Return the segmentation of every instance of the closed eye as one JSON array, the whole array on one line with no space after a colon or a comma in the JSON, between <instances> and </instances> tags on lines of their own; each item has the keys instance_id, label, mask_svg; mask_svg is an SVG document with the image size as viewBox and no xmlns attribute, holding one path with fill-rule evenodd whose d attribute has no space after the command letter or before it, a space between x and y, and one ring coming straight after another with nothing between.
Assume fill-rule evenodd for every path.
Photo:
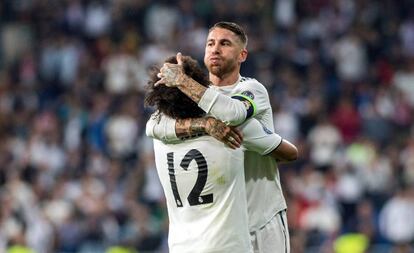
<instances>
[{"instance_id":1,"label":"closed eye","mask_svg":"<svg viewBox=\"0 0 414 253\"><path fill-rule=\"evenodd\" d=\"M231 42L227 40L225 40L220 43L225 46L230 46L231 44Z\"/></svg>"}]
</instances>

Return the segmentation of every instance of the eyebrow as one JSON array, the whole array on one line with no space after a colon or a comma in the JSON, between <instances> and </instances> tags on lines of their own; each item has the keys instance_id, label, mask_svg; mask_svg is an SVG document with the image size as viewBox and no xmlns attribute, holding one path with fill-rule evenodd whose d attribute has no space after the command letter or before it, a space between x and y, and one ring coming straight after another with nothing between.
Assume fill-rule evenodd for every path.
<instances>
[{"instance_id":1,"label":"eyebrow","mask_svg":"<svg viewBox=\"0 0 414 253\"><path fill-rule=\"evenodd\" d=\"M215 41L222 42L229 42L233 44L233 43L237 43L232 41L232 40L226 38L217 40L215 39L211 39L213 38L209 39L208 38L207 42Z\"/></svg>"}]
</instances>

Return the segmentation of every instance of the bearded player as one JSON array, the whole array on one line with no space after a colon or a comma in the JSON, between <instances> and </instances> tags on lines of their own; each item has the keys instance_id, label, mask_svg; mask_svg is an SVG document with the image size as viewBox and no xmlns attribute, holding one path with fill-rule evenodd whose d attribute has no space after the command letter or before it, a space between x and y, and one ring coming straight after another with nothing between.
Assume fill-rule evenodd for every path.
<instances>
[{"instance_id":1,"label":"bearded player","mask_svg":"<svg viewBox=\"0 0 414 253\"><path fill-rule=\"evenodd\" d=\"M154 139L154 147L157 169L166 197L170 223L169 232L169 246L171 252L252 252L249 235L243 163L244 159L243 150L247 148L261 154L266 154L276 149L282 142L281 137L268 131L257 121L253 119L240 126L244 136L244 141L241 149L232 149L210 136L194 136L190 139L182 140L174 144L167 144ZM155 87L158 77L154 73L149 83L149 90L146 96L146 105L155 106L158 111L153 120L165 116L175 119L200 118L206 114L197 105L176 88L171 88L164 86ZM194 60L188 57L179 56L178 63L182 66L184 73L202 85L208 88L209 82ZM221 121L211 118L203 118L205 132L213 136L218 132L233 131ZM176 58L170 58L166 62L175 62Z\"/></svg>"},{"instance_id":2,"label":"bearded player","mask_svg":"<svg viewBox=\"0 0 414 253\"><path fill-rule=\"evenodd\" d=\"M204 87L184 74L180 64L164 64L159 74L161 79L158 83L179 89L195 102L209 115L221 120L230 125L238 125L251 118L257 119L270 133L274 130L271 108L267 91L265 87L255 79L240 76L240 67L247 57L247 36L241 27L235 23L225 22L218 22L209 31L206 44L204 62L209 71L209 78L213 85L209 87ZM286 212L287 207L283 194L276 160L269 156L265 156L256 152L246 151L244 164L245 174L250 236L254 252L267 253L290 253L290 246ZM192 125L197 119L189 119L175 120L166 117L158 122L151 120L147 123L147 135L168 142L193 134L200 130ZM277 153L279 161L289 161L297 159L297 149L287 141L283 140L273 153ZM220 141L237 145L234 137L229 136Z\"/></svg>"}]
</instances>

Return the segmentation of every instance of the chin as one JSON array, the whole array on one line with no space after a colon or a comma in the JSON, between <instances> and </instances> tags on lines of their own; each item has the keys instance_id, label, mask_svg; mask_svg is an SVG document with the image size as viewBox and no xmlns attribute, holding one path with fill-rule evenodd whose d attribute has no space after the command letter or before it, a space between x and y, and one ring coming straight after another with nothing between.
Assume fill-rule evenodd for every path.
<instances>
[{"instance_id":1,"label":"chin","mask_svg":"<svg viewBox=\"0 0 414 253\"><path fill-rule=\"evenodd\" d=\"M213 75L218 75L221 71L221 67L217 66L210 66L208 69L210 73L215 74Z\"/></svg>"},{"instance_id":2,"label":"chin","mask_svg":"<svg viewBox=\"0 0 414 253\"><path fill-rule=\"evenodd\" d=\"M222 76L222 72L218 70L214 71L210 71L210 73L218 77L221 77Z\"/></svg>"}]
</instances>

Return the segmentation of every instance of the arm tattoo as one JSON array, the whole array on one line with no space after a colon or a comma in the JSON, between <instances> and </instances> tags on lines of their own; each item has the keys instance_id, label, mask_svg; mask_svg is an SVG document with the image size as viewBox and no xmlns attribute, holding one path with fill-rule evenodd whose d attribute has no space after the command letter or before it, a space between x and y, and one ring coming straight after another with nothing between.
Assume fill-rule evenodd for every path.
<instances>
[{"instance_id":1,"label":"arm tattoo","mask_svg":"<svg viewBox=\"0 0 414 253\"><path fill-rule=\"evenodd\" d=\"M205 87L200 84L191 78L186 76L187 75L181 75L177 78L179 84L178 88L191 99L195 102L198 103L201 99L207 89L207 87Z\"/></svg>"},{"instance_id":2,"label":"arm tattoo","mask_svg":"<svg viewBox=\"0 0 414 253\"><path fill-rule=\"evenodd\" d=\"M176 86L182 85L184 81L185 75L183 72L183 71L179 65L170 65L169 67L162 71L165 79L167 82L167 86L175 87Z\"/></svg>"},{"instance_id":3,"label":"arm tattoo","mask_svg":"<svg viewBox=\"0 0 414 253\"><path fill-rule=\"evenodd\" d=\"M196 137L205 134L205 129L206 119L204 118L191 118L187 119L177 119L176 122L175 129L177 137L183 139L187 138Z\"/></svg>"},{"instance_id":4,"label":"arm tattoo","mask_svg":"<svg viewBox=\"0 0 414 253\"><path fill-rule=\"evenodd\" d=\"M207 129L210 136L220 136L224 134L227 126L222 122L213 118L209 118L209 119L207 122L205 129Z\"/></svg>"}]
</instances>

